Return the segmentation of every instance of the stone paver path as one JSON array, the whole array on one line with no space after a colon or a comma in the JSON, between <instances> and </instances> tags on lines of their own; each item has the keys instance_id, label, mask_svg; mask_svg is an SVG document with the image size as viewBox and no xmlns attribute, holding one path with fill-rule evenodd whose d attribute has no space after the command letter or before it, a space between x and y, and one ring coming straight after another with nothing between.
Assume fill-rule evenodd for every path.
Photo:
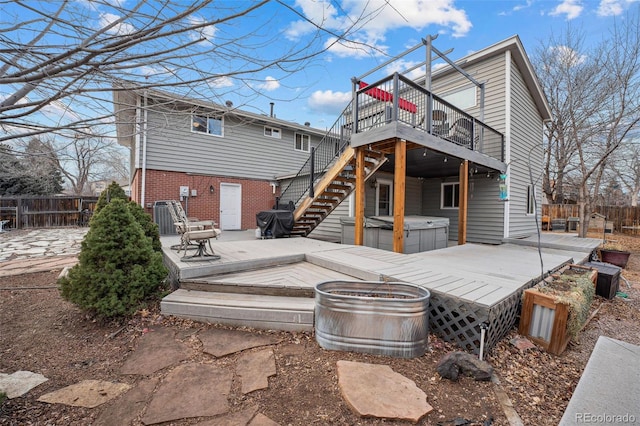
<instances>
[{"instance_id":1,"label":"stone paver path","mask_svg":"<svg viewBox=\"0 0 640 426\"><path fill-rule=\"evenodd\" d=\"M148 425L182 419L182 418L215 416L225 413L230 409L227 399L231 389L233 373L220 367L206 364L193 363L179 366L167 374L151 401L142 420L144 424Z\"/></svg>"},{"instance_id":2,"label":"stone paver path","mask_svg":"<svg viewBox=\"0 0 640 426\"><path fill-rule=\"evenodd\" d=\"M176 364L183 360L187 359L191 354L190 349L184 344L175 340L175 334L172 330L158 327L141 336L136 350L127 358L120 371L121 374L138 375L150 375L160 370Z\"/></svg>"},{"instance_id":3,"label":"stone paver path","mask_svg":"<svg viewBox=\"0 0 640 426\"><path fill-rule=\"evenodd\" d=\"M57 403L74 406L93 408L105 403L115 398L130 388L129 384L123 383L115 383L106 381L94 380L85 380L80 382L43 395L37 401L53 404Z\"/></svg>"},{"instance_id":4,"label":"stone paver path","mask_svg":"<svg viewBox=\"0 0 640 426\"><path fill-rule=\"evenodd\" d=\"M276 422L259 412L259 407L252 405L230 408L228 399L234 379L240 381L243 394L268 387L268 378L276 374L275 358L272 348L254 349L279 343L277 338L264 334L227 330L209 329L186 335L177 335L170 329L156 327L139 338L135 349L128 356L121 368L122 381L132 384L86 380L41 396L39 401L89 407L99 407L100 411L95 421L96 425L130 424L140 418L147 425L197 417L211 417L196 424L204 426L278 426ZM358 415L407 420L416 422L433 409L426 401L426 395L410 380L394 372L387 366L338 361L338 384L346 402ZM0 277L28 272L57 270L76 264L82 240L89 228L62 228L0 233ZM224 357L245 351L234 361L222 367L201 361L203 356ZM303 349L295 345L284 345L280 350L284 368L291 364L291 359ZM193 337L202 342L201 352L182 342ZM189 359L201 359L198 361L184 363Z\"/></svg>"},{"instance_id":5,"label":"stone paver path","mask_svg":"<svg viewBox=\"0 0 640 426\"><path fill-rule=\"evenodd\" d=\"M11 374L0 373L0 390L10 399L22 396L35 387L49 380L41 374L27 371L17 371Z\"/></svg>"},{"instance_id":6,"label":"stone paver path","mask_svg":"<svg viewBox=\"0 0 640 426\"><path fill-rule=\"evenodd\" d=\"M241 380L241 393L247 394L256 390L268 388L268 377L276 375L276 367L274 355L272 349L265 349L257 352L250 352L242 355L237 361L236 372Z\"/></svg>"},{"instance_id":7,"label":"stone paver path","mask_svg":"<svg viewBox=\"0 0 640 426\"><path fill-rule=\"evenodd\" d=\"M253 333L233 330L211 329L199 333L198 337L203 345L203 351L216 357L222 357L237 352L252 348L279 343L273 336L253 334Z\"/></svg>"},{"instance_id":8,"label":"stone paver path","mask_svg":"<svg viewBox=\"0 0 640 426\"><path fill-rule=\"evenodd\" d=\"M25 231L12 231L0 233L0 277L33 272L41 272L61 269L75 265L81 247L81 243L89 228L49 228L47 229L37 229Z\"/></svg>"},{"instance_id":9,"label":"stone paver path","mask_svg":"<svg viewBox=\"0 0 640 426\"><path fill-rule=\"evenodd\" d=\"M346 361L337 361L338 382L341 392L346 401L356 413L363 417L375 417L404 420L415 422L434 409L426 402L426 394L416 386L413 381L393 371L389 366Z\"/></svg>"}]
</instances>

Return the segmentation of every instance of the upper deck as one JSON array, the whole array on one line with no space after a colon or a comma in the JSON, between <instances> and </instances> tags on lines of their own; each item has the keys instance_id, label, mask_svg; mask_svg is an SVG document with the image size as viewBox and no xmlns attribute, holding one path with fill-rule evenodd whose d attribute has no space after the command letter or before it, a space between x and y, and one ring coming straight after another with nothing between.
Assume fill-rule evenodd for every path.
<instances>
[{"instance_id":1,"label":"upper deck","mask_svg":"<svg viewBox=\"0 0 640 426\"><path fill-rule=\"evenodd\" d=\"M350 143L352 147L374 145L380 150L384 150L384 143L400 139L408 142L407 149L424 148L442 155L467 160L489 169L503 172L507 169L504 160L505 150L504 135L485 123L480 119L456 107L408 78L397 73L369 85L360 81L354 81L354 101L353 106L345 118L344 128L351 134Z\"/></svg>"}]
</instances>

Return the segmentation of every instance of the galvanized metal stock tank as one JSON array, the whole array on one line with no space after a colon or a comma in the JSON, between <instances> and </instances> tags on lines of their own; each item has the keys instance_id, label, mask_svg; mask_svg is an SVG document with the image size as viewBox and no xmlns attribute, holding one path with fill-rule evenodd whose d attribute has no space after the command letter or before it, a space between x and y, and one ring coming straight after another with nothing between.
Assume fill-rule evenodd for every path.
<instances>
[{"instance_id":1,"label":"galvanized metal stock tank","mask_svg":"<svg viewBox=\"0 0 640 426\"><path fill-rule=\"evenodd\" d=\"M318 344L325 349L351 351L405 358L411 358L423 355L427 349L429 329L428 314L430 294L428 290L413 284L393 282L351 281L327 281L315 285L315 333Z\"/></svg>"}]
</instances>

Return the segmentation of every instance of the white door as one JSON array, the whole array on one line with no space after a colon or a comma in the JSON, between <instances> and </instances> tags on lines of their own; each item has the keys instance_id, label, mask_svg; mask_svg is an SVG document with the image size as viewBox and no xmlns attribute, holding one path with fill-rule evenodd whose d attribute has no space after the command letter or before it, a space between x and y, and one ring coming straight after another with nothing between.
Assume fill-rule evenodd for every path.
<instances>
[{"instance_id":1,"label":"white door","mask_svg":"<svg viewBox=\"0 0 640 426\"><path fill-rule=\"evenodd\" d=\"M241 184L221 183L220 186L220 228L223 230L241 230Z\"/></svg>"}]
</instances>

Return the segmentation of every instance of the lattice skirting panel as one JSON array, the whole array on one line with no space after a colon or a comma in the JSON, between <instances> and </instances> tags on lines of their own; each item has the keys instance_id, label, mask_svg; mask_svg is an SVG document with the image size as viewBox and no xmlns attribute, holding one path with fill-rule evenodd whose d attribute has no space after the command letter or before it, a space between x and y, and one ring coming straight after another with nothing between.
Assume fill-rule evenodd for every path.
<instances>
[{"instance_id":1,"label":"lattice skirting panel","mask_svg":"<svg viewBox=\"0 0 640 426\"><path fill-rule=\"evenodd\" d=\"M430 301L430 326L434 332L445 340L456 344L465 350L478 354L480 350L481 332L483 324L486 328L485 343L484 351L488 351L495 346L500 339L505 336L515 324L520 307L522 289L495 305L490 307L479 305L440 293L432 291Z\"/></svg>"}]
</instances>

